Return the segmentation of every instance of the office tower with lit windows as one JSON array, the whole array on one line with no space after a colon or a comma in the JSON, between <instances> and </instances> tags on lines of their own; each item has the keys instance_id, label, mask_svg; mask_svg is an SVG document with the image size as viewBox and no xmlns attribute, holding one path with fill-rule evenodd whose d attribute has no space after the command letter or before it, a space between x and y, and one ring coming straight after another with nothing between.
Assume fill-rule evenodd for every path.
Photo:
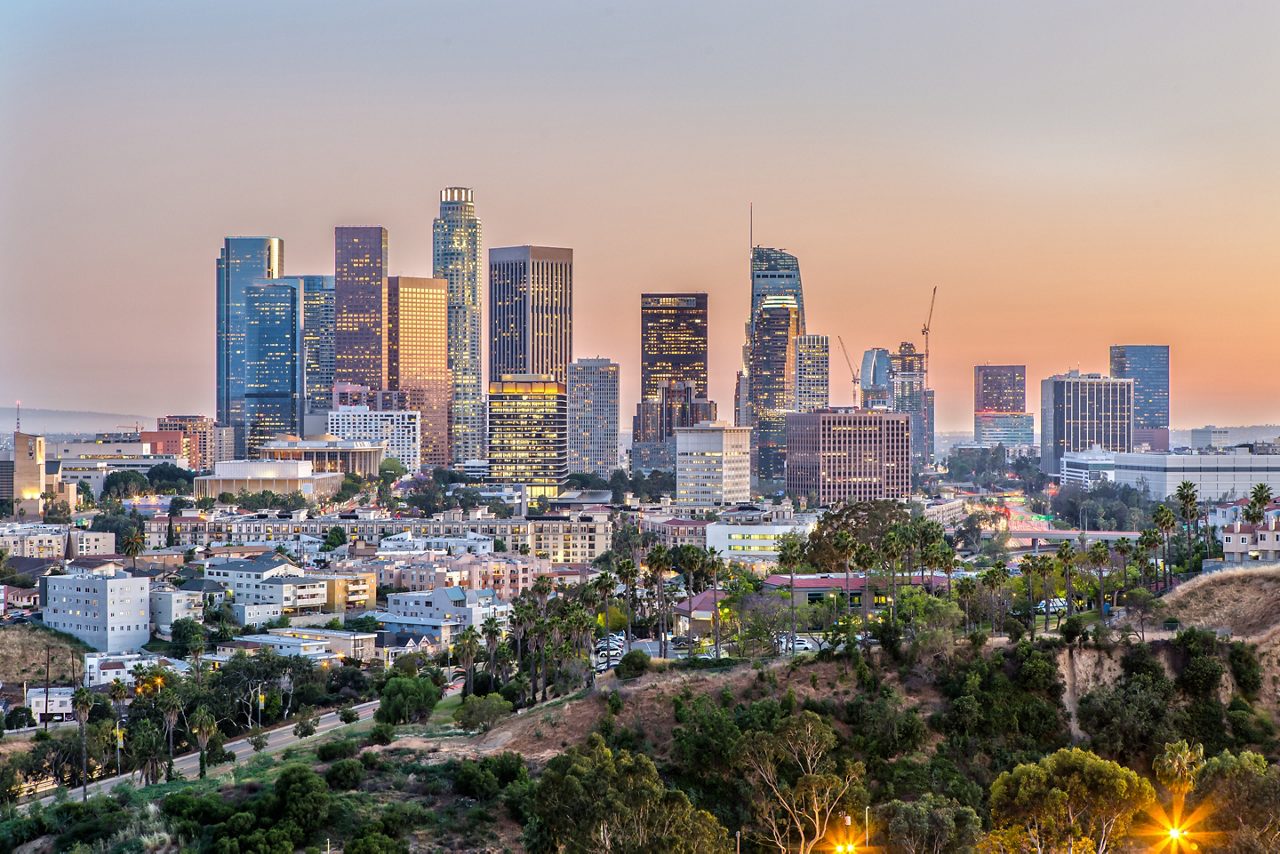
<instances>
[{"instance_id":1,"label":"office tower with lit windows","mask_svg":"<svg viewBox=\"0 0 1280 854\"><path fill-rule=\"evenodd\" d=\"M657 400L661 389L673 382L685 383L692 387L696 397L706 397L708 386L708 297L706 293L646 293L641 295L641 400Z\"/></svg>"},{"instance_id":2,"label":"office tower with lit windows","mask_svg":"<svg viewBox=\"0 0 1280 854\"><path fill-rule=\"evenodd\" d=\"M1006 448L1031 445L1034 440L1033 416L1026 410L1026 388L1025 365L979 365L974 367L974 442L984 447L1002 446Z\"/></svg>"},{"instance_id":3,"label":"office tower with lit windows","mask_svg":"<svg viewBox=\"0 0 1280 854\"><path fill-rule=\"evenodd\" d=\"M882 348L873 348L865 351L862 361L859 382L860 387L861 407L869 409L890 408L892 404L892 389L890 377L891 367L889 350Z\"/></svg>"},{"instance_id":4,"label":"office tower with lit windows","mask_svg":"<svg viewBox=\"0 0 1280 854\"><path fill-rule=\"evenodd\" d=\"M1134 380L1113 378L1095 374L1082 374L1075 370L1047 378L1041 384L1041 471L1048 475L1057 476L1061 474L1061 462L1065 453L1089 451L1097 445L1102 451L1129 452L1133 449Z\"/></svg>"},{"instance_id":5,"label":"office tower with lit windows","mask_svg":"<svg viewBox=\"0 0 1280 854\"><path fill-rule=\"evenodd\" d=\"M489 373L491 379L507 374L547 374L563 385L567 378L567 367L572 357L573 257L572 249L526 246L493 248L489 252L490 327L490 350Z\"/></svg>"},{"instance_id":6,"label":"office tower with lit windows","mask_svg":"<svg viewBox=\"0 0 1280 854\"><path fill-rule=\"evenodd\" d=\"M567 442L567 395L565 385L548 374L505 374L488 383L488 413L489 483L523 485L528 499L549 498L558 495L568 477Z\"/></svg>"},{"instance_id":7,"label":"office tower with lit windows","mask_svg":"<svg viewBox=\"0 0 1280 854\"><path fill-rule=\"evenodd\" d=\"M335 306L334 277L322 275L280 277L280 281L296 284L302 288L304 296L303 346L306 389L305 400L305 413L319 413L330 409L334 379L334 316Z\"/></svg>"},{"instance_id":8,"label":"office tower with lit windows","mask_svg":"<svg viewBox=\"0 0 1280 854\"><path fill-rule=\"evenodd\" d=\"M189 464L192 470L199 471L211 470L214 463L219 461L217 428L213 419L205 415L166 415L157 418L157 432L177 432L183 435Z\"/></svg>"},{"instance_id":9,"label":"office tower with lit windows","mask_svg":"<svg viewBox=\"0 0 1280 854\"><path fill-rule=\"evenodd\" d=\"M911 415L883 410L847 409L828 409L805 413L792 413L787 416L787 490L793 494L810 497L819 506L830 507L841 503L887 499L902 500L910 496L912 464Z\"/></svg>"},{"instance_id":10,"label":"office tower with lit windows","mask_svg":"<svg viewBox=\"0 0 1280 854\"><path fill-rule=\"evenodd\" d=\"M619 364L604 358L574 360L568 367L567 399L568 443L568 465L570 473L589 473L607 479L618 466L619 432Z\"/></svg>"},{"instance_id":11,"label":"office tower with lit windows","mask_svg":"<svg viewBox=\"0 0 1280 854\"><path fill-rule=\"evenodd\" d=\"M244 402L247 456L256 457L260 446L279 434L300 434L305 405L305 377L303 327L305 310L303 288L299 282L266 280L251 286L245 292L246 335L245 340L246 366L246 388Z\"/></svg>"},{"instance_id":12,"label":"office tower with lit windows","mask_svg":"<svg viewBox=\"0 0 1280 854\"><path fill-rule=\"evenodd\" d=\"M277 278L283 274L283 240L273 237L227 237L216 263L215 332L216 393L215 416L218 423L232 428L236 454L242 456L246 453L245 401L247 361L246 354L246 291L258 281Z\"/></svg>"},{"instance_id":13,"label":"office tower with lit windows","mask_svg":"<svg viewBox=\"0 0 1280 854\"><path fill-rule=\"evenodd\" d=\"M795 370L796 396L795 411L808 412L827 408L830 403L829 376L829 336L808 334L799 336L796 340L795 349L796 366Z\"/></svg>"},{"instance_id":14,"label":"office tower with lit windows","mask_svg":"<svg viewBox=\"0 0 1280 854\"><path fill-rule=\"evenodd\" d=\"M764 481L784 478L786 453L785 421L786 413L796 411L796 343L801 331L799 307L792 295L772 295L764 298L754 318L748 368L750 401L757 476Z\"/></svg>"},{"instance_id":15,"label":"office tower with lit windows","mask_svg":"<svg viewBox=\"0 0 1280 854\"><path fill-rule=\"evenodd\" d=\"M1170 418L1170 349L1168 345L1111 345L1110 350L1110 376L1119 379L1132 379L1134 383L1134 445L1147 445L1152 450L1169 450Z\"/></svg>"},{"instance_id":16,"label":"office tower with lit windows","mask_svg":"<svg viewBox=\"0 0 1280 854\"><path fill-rule=\"evenodd\" d=\"M387 327L387 281L388 235L386 229L379 226L362 227L340 226L335 229L335 364L334 381L368 386L375 389L387 388L389 373Z\"/></svg>"},{"instance_id":17,"label":"office tower with lit windows","mask_svg":"<svg viewBox=\"0 0 1280 854\"><path fill-rule=\"evenodd\" d=\"M798 258L783 250L756 245L752 250L751 267L752 276L751 317L749 323L753 324L756 316L767 298L775 296L793 297L797 308L799 334L805 334L805 318L803 290Z\"/></svg>"},{"instance_id":18,"label":"office tower with lit windows","mask_svg":"<svg viewBox=\"0 0 1280 854\"><path fill-rule=\"evenodd\" d=\"M934 454L933 391L926 387L926 359L924 353L918 352L911 342L902 342L897 352L889 354L889 377L891 410L911 415L913 458L918 465L926 465L932 462Z\"/></svg>"},{"instance_id":19,"label":"office tower with lit windows","mask_svg":"<svg viewBox=\"0 0 1280 854\"><path fill-rule=\"evenodd\" d=\"M402 392L408 409L421 412L421 465L425 467L448 466L452 460L449 451L449 408L453 388L448 367L448 282L442 279L398 276L387 278L387 388Z\"/></svg>"},{"instance_id":20,"label":"office tower with lit windows","mask_svg":"<svg viewBox=\"0 0 1280 854\"><path fill-rule=\"evenodd\" d=\"M472 188L450 187L441 191L439 215L433 225L433 277L448 281L448 354L452 385L451 420L451 456L456 463L485 458L486 424L482 353L483 338L481 276L481 223L476 214Z\"/></svg>"},{"instance_id":21,"label":"office tower with lit windows","mask_svg":"<svg viewBox=\"0 0 1280 854\"><path fill-rule=\"evenodd\" d=\"M631 456L631 468L634 473L647 475L654 471L674 472L676 448L675 435L679 428L693 426L705 421L716 421L718 409L716 403L695 395L694 387L688 383L672 382L660 388L657 400L642 400L638 403L633 421Z\"/></svg>"},{"instance_id":22,"label":"office tower with lit windows","mask_svg":"<svg viewBox=\"0 0 1280 854\"><path fill-rule=\"evenodd\" d=\"M709 422L676 429L676 488L675 503L682 507L711 509L749 502L751 498L751 453L750 428Z\"/></svg>"}]
</instances>

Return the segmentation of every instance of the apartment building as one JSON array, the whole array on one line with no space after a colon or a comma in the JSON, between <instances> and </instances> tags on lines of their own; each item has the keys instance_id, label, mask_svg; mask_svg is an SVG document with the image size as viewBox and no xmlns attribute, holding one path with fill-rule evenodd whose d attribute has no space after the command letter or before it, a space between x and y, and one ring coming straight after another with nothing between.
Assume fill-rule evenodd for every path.
<instances>
[{"instance_id":1,"label":"apartment building","mask_svg":"<svg viewBox=\"0 0 1280 854\"><path fill-rule=\"evenodd\" d=\"M48 627L73 635L95 650L103 652L131 652L139 649L150 640L150 613L149 580L120 571L101 574L79 569L72 565L67 575L44 577L44 622Z\"/></svg>"}]
</instances>

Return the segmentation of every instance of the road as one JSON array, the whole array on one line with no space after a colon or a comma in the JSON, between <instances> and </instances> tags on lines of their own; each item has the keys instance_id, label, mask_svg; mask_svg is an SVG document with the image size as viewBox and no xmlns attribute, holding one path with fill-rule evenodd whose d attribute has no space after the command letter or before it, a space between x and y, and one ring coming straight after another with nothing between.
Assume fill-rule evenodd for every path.
<instances>
[{"instance_id":1,"label":"road","mask_svg":"<svg viewBox=\"0 0 1280 854\"><path fill-rule=\"evenodd\" d=\"M265 732L269 741L262 753L270 754L279 752L301 741L292 732L293 722ZM177 756L174 761L174 771L188 779L197 779L199 771L199 753L197 751ZM108 792L122 782L138 782L135 773L97 780L88 785L89 795ZM316 733L307 739L316 739L337 729L354 724L344 724L339 720L337 710L320 715L317 725ZM236 755L237 762L253 756L253 749L246 737L226 743L224 747ZM362 721L370 720L378 706L378 700L354 706ZM56 795L49 795L37 801L46 807L54 801ZM80 798L80 788L69 791L73 798Z\"/></svg>"}]
</instances>

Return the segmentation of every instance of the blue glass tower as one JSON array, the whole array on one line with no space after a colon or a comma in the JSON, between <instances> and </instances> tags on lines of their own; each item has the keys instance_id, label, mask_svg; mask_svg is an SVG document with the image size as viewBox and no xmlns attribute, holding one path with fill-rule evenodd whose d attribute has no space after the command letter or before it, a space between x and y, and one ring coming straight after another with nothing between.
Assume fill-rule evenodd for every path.
<instances>
[{"instance_id":1,"label":"blue glass tower","mask_svg":"<svg viewBox=\"0 0 1280 854\"><path fill-rule=\"evenodd\" d=\"M305 410L304 287L301 282L263 280L245 290L246 322L246 370L244 408L248 456L255 457L262 444L280 434L300 434L302 417Z\"/></svg>"},{"instance_id":2,"label":"blue glass tower","mask_svg":"<svg viewBox=\"0 0 1280 854\"><path fill-rule=\"evenodd\" d=\"M753 326L757 314L766 298L773 296L789 296L794 298L798 309L799 335L805 334L805 318L802 281L797 257L782 250L767 247L757 246L752 249L751 265L752 279L751 322Z\"/></svg>"},{"instance_id":3,"label":"blue glass tower","mask_svg":"<svg viewBox=\"0 0 1280 854\"><path fill-rule=\"evenodd\" d=\"M236 456L243 458L247 451L245 416L246 371L246 292L256 281L279 278L283 270L283 240L273 237L227 237L216 265L216 421L220 425L233 427Z\"/></svg>"},{"instance_id":4,"label":"blue glass tower","mask_svg":"<svg viewBox=\"0 0 1280 854\"><path fill-rule=\"evenodd\" d=\"M1170 349L1168 345L1111 345L1110 350L1110 373L1114 379L1134 379L1133 406L1134 445L1148 445L1154 450L1167 450L1169 446L1170 408Z\"/></svg>"}]
</instances>

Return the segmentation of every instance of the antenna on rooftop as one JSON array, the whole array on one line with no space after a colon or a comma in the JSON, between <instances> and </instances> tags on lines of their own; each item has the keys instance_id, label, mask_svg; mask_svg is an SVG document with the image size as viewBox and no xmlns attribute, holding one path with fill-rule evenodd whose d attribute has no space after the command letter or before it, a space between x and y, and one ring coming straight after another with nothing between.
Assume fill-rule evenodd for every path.
<instances>
[{"instance_id":1,"label":"antenna on rooftop","mask_svg":"<svg viewBox=\"0 0 1280 854\"><path fill-rule=\"evenodd\" d=\"M16 400L16 417L15 432L21 432L21 400Z\"/></svg>"}]
</instances>

